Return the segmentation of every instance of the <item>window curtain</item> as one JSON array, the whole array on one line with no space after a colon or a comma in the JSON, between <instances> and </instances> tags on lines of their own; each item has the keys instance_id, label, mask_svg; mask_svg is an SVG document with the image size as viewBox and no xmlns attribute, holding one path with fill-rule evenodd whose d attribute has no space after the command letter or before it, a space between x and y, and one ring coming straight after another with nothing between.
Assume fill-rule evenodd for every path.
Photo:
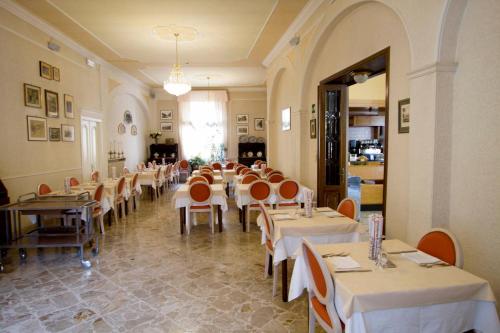
<instances>
[{"instance_id":1,"label":"window curtain","mask_svg":"<svg viewBox=\"0 0 500 333\"><path fill-rule=\"evenodd\" d=\"M181 153L183 158L188 160L194 157L198 156L206 161L211 160L217 160L221 158L221 154L227 146L227 105L228 97L226 91L202 90L197 90L178 97L180 120L179 132L180 138Z\"/></svg>"}]
</instances>

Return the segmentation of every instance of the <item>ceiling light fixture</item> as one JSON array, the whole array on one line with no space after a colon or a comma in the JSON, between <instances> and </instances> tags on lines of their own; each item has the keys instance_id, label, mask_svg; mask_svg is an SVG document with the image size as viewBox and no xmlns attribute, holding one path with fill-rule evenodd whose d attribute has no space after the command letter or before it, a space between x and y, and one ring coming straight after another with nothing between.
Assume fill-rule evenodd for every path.
<instances>
[{"instance_id":1,"label":"ceiling light fixture","mask_svg":"<svg viewBox=\"0 0 500 333\"><path fill-rule=\"evenodd\" d=\"M168 81L164 81L164 89L169 93L173 95L178 96L183 95L191 91L191 86L185 78L179 61L178 46L179 32L174 33L176 46L176 61L175 65L173 65Z\"/></svg>"},{"instance_id":2,"label":"ceiling light fixture","mask_svg":"<svg viewBox=\"0 0 500 333\"><path fill-rule=\"evenodd\" d=\"M367 71L361 71L359 72L351 72L350 74L353 78L355 82L360 84L365 82L368 80L369 76L371 73Z\"/></svg>"}]
</instances>

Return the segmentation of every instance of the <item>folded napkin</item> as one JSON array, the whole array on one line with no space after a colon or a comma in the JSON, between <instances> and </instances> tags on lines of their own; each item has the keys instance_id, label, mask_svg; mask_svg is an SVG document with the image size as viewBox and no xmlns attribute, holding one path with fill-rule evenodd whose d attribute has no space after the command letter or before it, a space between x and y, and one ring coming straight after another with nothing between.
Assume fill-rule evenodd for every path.
<instances>
[{"instance_id":1,"label":"folded napkin","mask_svg":"<svg viewBox=\"0 0 500 333\"><path fill-rule=\"evenodd\" d=\"M344 257L330 257L326 260L331 261L329 262L333 264L335 270L341 270L356 269L361 267L358 262L357 262L350 256L346 256Z\"/></svg>"},{"instance_id":2,"label":"folded napkin","mask_svg":"<svg viewBox=\"0 0 500 333\"><path fill-rule=\"evenodd\" d=\"M273 220L276 221L288 220L297 219L295 218L291 218L293 217L288 214L274 214L272 217Z\"/></svg>"},{"instance_id":3,"label":"folded napkin","mask_svg":"<svg viewBox=\"0 0 500 333\"><path fill-rule=\"evenodd\" d=\"M318 212L329 212L333 211L333 209L329 207L317 207L316 210Z\"/></svg>"},{"instance_id":4,"label":"folded napkin","mask_svg":"<svg viewBox=\"0 0 500 333\"><path fill-rule=\"evenodd\" d=\"M414 262L418 264L430 264L438 262L442 261L441 260L425 253L420 251L416 252L408 253L402 253L401 256Z\"/></svg>"},{"instance_id":5,"label":"folded napkin","mask_svg":"<svg viewBox=\"0 0 500 333\"><path fill-rule=\"evenodd\" d=\"M319 213L323 214L322 215L333 218L334 217L341 217L345 216L336 211L323 211Z\"/></svg>"}]
</instances>

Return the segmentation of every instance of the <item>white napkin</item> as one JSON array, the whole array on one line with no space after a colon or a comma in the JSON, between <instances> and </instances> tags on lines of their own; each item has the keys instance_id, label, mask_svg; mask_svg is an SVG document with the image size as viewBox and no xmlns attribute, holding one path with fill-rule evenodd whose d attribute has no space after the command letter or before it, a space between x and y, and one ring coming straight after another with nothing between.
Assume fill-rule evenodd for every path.
<instances>
[{"instance_id":1,"label":"white napkin","mask_svg":"<svg viewBox=\"0 0 500 333\"><path fill-rule=\"evenodd\" d=\"M329 207L317 207L316 210L318 212L329 212L333 211L333 209Z\"/></svg>"},{"instance_id":2,"label":"white napkin","mask_svg":"<svg viewBox=\"0 0 500 333\"><path fill-rule=\"evenodd\" d=\"M430 264L438 262L442 261L441 260L425 253L420 251L416 252L406 253L401 253L401 256L414 262L418 264Z\"/></svg>"},{"instance_id":3,"label":"white napkin","mask_svg":"<svg viewBox=\"0 0 500 333\"><path fill-rule=\"evenodd\" d=\"M322 215L333 218L334 217L343 217L343 215L336 211L324 211L319 213L323 214Z\"/></svg>"},{"instance_id":4,"label":"white napkin","mask_svg":"<svg viewBox=\"0 0 500 333\"><path fill-rule=\"evenodd\" d=\"M346 256L344 257L331 257L326 260L329 260L333 265L335 270L339 270L354 269L359 268L361 267L358 262L357 262L350 256Z\"/></svg>"},{"instance_id":5,"label":"white napkin","mask_svg":"<svg viewBox=\"0 0 500 333\"><path fill-rule=\"evenodd\" d=\"M292 220L293 218L288 214L274 214L272 217L274 221L288 220Z\"/></svg>"}]
</instances>

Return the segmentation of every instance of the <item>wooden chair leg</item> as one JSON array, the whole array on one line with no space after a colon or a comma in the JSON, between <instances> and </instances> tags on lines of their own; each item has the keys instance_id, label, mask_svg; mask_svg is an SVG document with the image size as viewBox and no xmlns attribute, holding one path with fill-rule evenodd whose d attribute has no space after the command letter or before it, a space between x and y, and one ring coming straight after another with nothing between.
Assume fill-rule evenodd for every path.
<instances>
[{"instance_id":1,"label":"wooden chair leg","mask_svg":"<svg viewBox=\"0 0 500 333\"><path fill-rule=\"evenodd\" d=\"M104 225L104 221L103 223L104 218L102 212L99 216L99 220L101 233L102 234L104 235L105 234Z\"/></svg>"},{"instance_id":2,"label":"wooden chair leg","mask_svg":"<svg viewBox=\"0 0 500 333\"><path fill-rule=\"evenodd\" d=\"M116 224L118 221L118 214L117 210L118 210L117 208L118 204L115 204L114 208L113 206L113 211Z\"/></svg>"},{"instance_id":3,"label":"wooden chair leg","mask_svg":"<svg viewBox=\"0 0 500 333\"><path fill-rule=\"evenodd\" d=\"M120 204L121 206L121 217L125 218L126 217L125 212L125 207L126 203L124 199Z\"/></svg>"}]
</instances>

